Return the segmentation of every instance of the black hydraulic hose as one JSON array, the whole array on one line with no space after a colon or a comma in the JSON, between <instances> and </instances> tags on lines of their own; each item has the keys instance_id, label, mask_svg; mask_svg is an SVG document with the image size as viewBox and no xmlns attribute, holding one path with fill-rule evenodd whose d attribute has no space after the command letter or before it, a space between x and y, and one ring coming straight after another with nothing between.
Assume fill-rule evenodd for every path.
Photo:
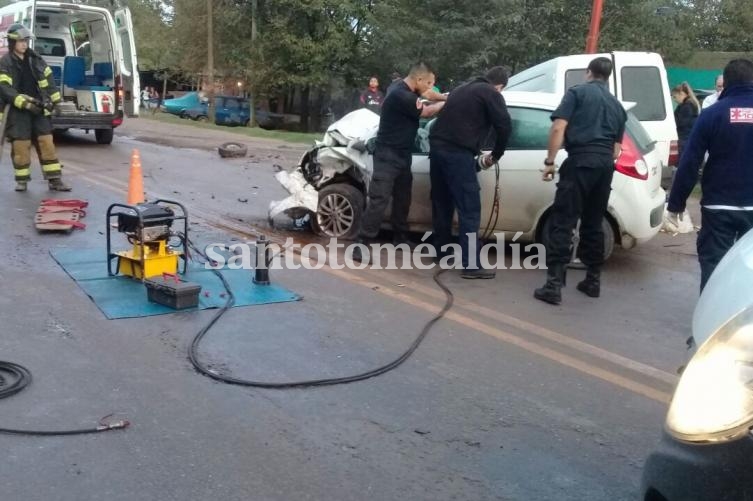
<instances>
[{"instance_id":1,"label":"black hydraulic hose","mask_svg":"<svg viewBox=\"0 0 753 501\"><path fill-rule=\"evenodd\" d=\"M35 436L64 436L90 434L119 429L123 429L129 426L129 422L125 420L113 422L103 422L108 416L99 421L98 426L90 428L63 430L31 430L8 428L0 427L0 433L7 434ZM8 398L18 393L28 386L32 380L31 372L23 366L10 362L0 361L0 374L10 376L9 378L3 377L3 381L6 382L10 379L12 382L7 385L0 385L0 399Z\"/></svg>"},{"instance_id":2,"label":"black hydraulic hose","mask_svg":"<svg viewBox=\"0 0 753 501\"><path fill-rule=\"evenodd\" d=\"M381 375L398 367L414 353L434 325L441 319L453 305L454 297L451 291L440 279L441 274L447 270L441 269L436 271L433 279L446 295L446 301L442 309L430 320L426 323L417 337L407 350L399 357L386 365L361 373L350 376L289 382L266 382L241 379L216 373L204 365L198 358L198 348L203 338L228 309L234 305L235 298L227 281L219 270L213 269L214 273L221 281L227 293L227 299L225 304L197 334L194 338L188 350L188 357L195 369L200 373L215 380L230 384L242 386L272 389L291 389L346 384L364 380ZM189 244L196 254L209 261L205 254L189 240Z\"/></svg>"}]
</instances>

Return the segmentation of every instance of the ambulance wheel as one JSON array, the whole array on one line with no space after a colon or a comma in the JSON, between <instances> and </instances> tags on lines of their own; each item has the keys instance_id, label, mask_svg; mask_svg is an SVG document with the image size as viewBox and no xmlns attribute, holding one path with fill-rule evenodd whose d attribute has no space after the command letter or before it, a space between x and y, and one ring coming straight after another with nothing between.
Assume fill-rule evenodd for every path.
<instances>
[{"instance_id":1,"label":"ambulance wheel","mask_svg":"<svg viewBox=\"0 0 753 501\"><path fill-rule=\"evenodd\" d=\"M98 144L111 144L114 136L114 131L111 127L110 129L96 129L95 134L96 140Z\"/></svg>"}]
</instances>

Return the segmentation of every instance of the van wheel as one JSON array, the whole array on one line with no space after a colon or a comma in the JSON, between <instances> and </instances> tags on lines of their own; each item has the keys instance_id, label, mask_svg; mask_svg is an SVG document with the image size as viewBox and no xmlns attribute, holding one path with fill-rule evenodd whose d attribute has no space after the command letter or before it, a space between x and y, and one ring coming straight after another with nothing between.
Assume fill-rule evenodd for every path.
<instances>
[{"instance_id":1,"label":"van wheel","mask_svg":"<svg viewBox=\"0 0 753 501\"><path fill-rule=\"evenodd\" d=\"M615 242L615 234L612 226L605 216L602 220L602 229L604 236L604 259L605 261L610 257L614 250ZM539 241L543 244L548 247L549 237L551 230L552 218L547 216L541 229ZM572 254L574 243L578 237L575 230L573 230L573 235L570 247L570 253Z\"/></svg>"},{"instance_id":2,"label":"van wheel","mask_svg":"<svg viewBox=\"0 0 753 501\"><path fill-rule=\"evenodd\" d=\"M199 116L197 116L195 120L203 123L208 122L208 117L203 115Z\"/></svg>"},{"instance_id":3,"label":"van wheel","mask_svg":"<svg viewBox=\"0 0 753 501\"><path fill-rule=\"evenodd\" d=\"M349 184L340 183L329 185L320 190L317 212L311 220L313 230L320 235L337 238L352 239L356 237L359 230L364 209L364 195L355 187Z\"/></svg>"},{"instance_id":4,"label":"van wheel","mask_svg":"<svg viewBox=\"0 0 753 501\"><path fill-rule=\"evenodd\" d=\"M98 144L111 144L114 136L114 131L111 127L110 129L95 129L95 137Z\"/></svg>"}]
</instances>

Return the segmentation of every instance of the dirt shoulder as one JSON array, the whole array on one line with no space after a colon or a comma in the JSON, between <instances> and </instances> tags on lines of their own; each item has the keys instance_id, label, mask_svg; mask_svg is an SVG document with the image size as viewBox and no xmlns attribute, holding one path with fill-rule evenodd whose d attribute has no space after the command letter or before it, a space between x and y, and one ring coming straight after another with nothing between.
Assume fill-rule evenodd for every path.
<instances>
[{"instance_id":1,"label":"dirt shoulder","mask_svg":"<svg viewBox=\"0 0 753 501\"><path fill-rule=\"evenodd\" d=\"M179 123L170 123L148 118L127 118L121 127L117 129L116 134L145 142L178 148L190 148L215 151L219 145L231 141L238 142L247 146L249 150L249 156L267 154L272 151L278 153L285 152L285 157L298 157L312 145L301 143L292 143L277 139L251 137L245 134L235 132L233 127L219 128L201 128L190 125L183 125Z\"/></svg>"}]
</instances>

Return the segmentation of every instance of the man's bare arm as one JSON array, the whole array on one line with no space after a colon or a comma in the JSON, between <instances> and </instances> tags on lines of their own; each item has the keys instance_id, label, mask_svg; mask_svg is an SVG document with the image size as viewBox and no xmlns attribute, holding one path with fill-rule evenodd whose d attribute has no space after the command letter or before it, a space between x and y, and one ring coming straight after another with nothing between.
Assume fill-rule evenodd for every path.
<instances>
[{"instance_id":1,"label":"man's bare arm","mask_svg":"<svg viewBox=\"0 0 753 501\"><path fill-rule=\"evenodd\" d=\"M447 100L447 95L438 92L433 89L429 89L421 96L430 101L438 102Z\"/></svg>"},{"instance_id":2,"label":"man's bare arm","mask_svg":"<svg viewBox=\"0 0 753 501\"><path fill-rule=\"evenodd\" d=\"M548 144L548 151L546 160L553 162L558 151L561 149L564 142L565 131L568 123L567 120L561 119L555 119L550 129Z\"/></svg>"},{"instance_id":3,"label":"man's bare arm","mask_svg":"<svg viewBox=\"0 0 753 501\"><path fill-rule=\"evenodd\" d=\"M618 159L621 154L622 149L620 143L615 143L614 146L613 155L613 159L616 160Z\"/></svg>"},{"instance_id":4,"label":"man's bare arm","mask_svg":"<svg viewBox=\"0 0 753 501\"><path fill-rule=\"evenodd\" d=\"M421 116L422 118L426 118L431 117L437 114L444 107L445 103L444 101L428 105L424 105L422 109Z\"/></svg>"}]
</instances>

